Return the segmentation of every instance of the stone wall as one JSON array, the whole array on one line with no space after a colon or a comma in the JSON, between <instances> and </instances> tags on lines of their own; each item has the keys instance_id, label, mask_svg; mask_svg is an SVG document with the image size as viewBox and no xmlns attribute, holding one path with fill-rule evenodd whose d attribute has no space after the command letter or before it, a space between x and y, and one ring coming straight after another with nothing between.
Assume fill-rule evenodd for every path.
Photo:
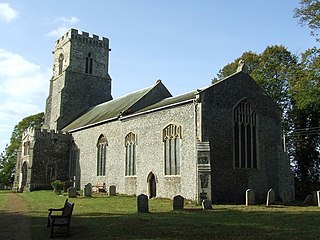
<instances>
[{"instance_id":1,"label":"stone wall","mask_svg":"<svg viewBox=\"0 0 320 240\"><path fill-rule=\"evenodd\" d=\"M212 200L216 202L235 202L244 203L245 197L245 191L250 188L256 191L258 199L262 201L266 194L269 188L274 188L279 195L279 184L281 176L278 172L282 161L288 161L288 159L280 158L279 154L282 144L281 140L280 117L280 111L276 105L247 74L241 72L232 76L226 80L218 83L204 91L201 95L203 109L202 114L203 137L209 139L210 145L210 152L212 180ZM255 108L257 115L258 153L258 167L255 169L234 168L233 152L233 108L245 97Z\"/></svg>"},{"instance_id":2,"label":"stone wall","mask_svg":"<svg viewBox=\"0 0 320 240\"><path fill-rule=\"evenodd\" d=\"M176 107L128 118L120 118L120 120L114 121L72 133L75 142L80 150L81 186L91 182L94 185L101 181L105 182L106 186L115 185L119 193L140 195L141 193L148 194L148 185L147 180L148 176L151 172L155 175L156 181L157 197L165 197L170 198L179 194L187 198L196 200L197 192L197 177L196 166L197 162L196 149L196 138L194 124L194 103L182 105ZM169 124L173 124L180 125L182 129L181 152L181 174L176 176L164 176L164 144L162 140L162 130ZM125 176L125 136L130 132L135 133L137 137L136 154L136 176ZM97 140L102 133L106 136L108 142L107 151L106 176L96 176L96 172Z\"/></svg>"}]
</instances>

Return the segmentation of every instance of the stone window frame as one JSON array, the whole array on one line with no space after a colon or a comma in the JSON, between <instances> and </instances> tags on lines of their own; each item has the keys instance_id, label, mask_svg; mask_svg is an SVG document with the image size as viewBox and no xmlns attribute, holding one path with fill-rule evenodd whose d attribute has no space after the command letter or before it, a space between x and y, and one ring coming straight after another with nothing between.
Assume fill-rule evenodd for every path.
<instances>
[{"instance_id":1,"label":"stone window frame","mask_svg":"<svg viewBox=\"0 0 320 240\"><path fill-rule=\"evenodd\" d=\"M180 175L181 157L181 149L182 129L180 125L170 124L163 129L163 131L162 138L164 150L164 175L169 176L176 175Z\"/></svg>"},{"instance_id":2,"label":"stone window frame","mask_svg":"<svg viewBox=\"0 0 320 240\"><path fill-rule=\"evenodd\" d=\"M130 132L126 135L125 140L125 176L135 176L136 174L136 150L137 140L137 136L135 133L131 132Z\"/></svg>"},{"instance_id":3,"label":"stone window frame","mask_svg":"<svg viewBox=\"0 0 320 240\"><path fill-rule=\"evenodd\" d=\"M233 117L233 164L235 169L258 169L258 159L259 161L258 152L258 115L255 107L247 98L243 98L234 106L232 115Z\"/></svg>"},{"instance_id":4,"label":"stone window frame","mask_svg":"<svg viewBox=\"0 0 320 240\"><path fill-rule=\"evenodd\" d=\"M64 55L63 53L60 53L58 60L58 75L61 75L63 71L63 67Z\"/></svg>"},{"instance_id":5,"label":"stone window frame","mask_svg":"<svg viewBox=\"0 0 320 240\"><path fill-rule=\"evenodd\" d=\"M93 73L93 56L91 52L88 52L88 53L85 59L85 73L88 74L92 75Z\"/></svg>"},{"instance_id":6,"label":"stone window frame","mask_svg":"<svg viewBox=\"0 0 320 240\"><path fill-rule=\"evenodd\" d=\"M26 156L30 155L30 148L31 144L30 141L27 141L23 143L23 155Z\"/></svg>"},{"instance_id":7,"label":"stone window frame","mask_svg":"<svg viewBox=\"0 0 320 240\"><path fill-rule=\"evenodd\" d=\"M106 158L108 142L106 136L103 134L101 134L98 139L97 144L97 176L106 176Z\"/></svg>"}]
</instances>

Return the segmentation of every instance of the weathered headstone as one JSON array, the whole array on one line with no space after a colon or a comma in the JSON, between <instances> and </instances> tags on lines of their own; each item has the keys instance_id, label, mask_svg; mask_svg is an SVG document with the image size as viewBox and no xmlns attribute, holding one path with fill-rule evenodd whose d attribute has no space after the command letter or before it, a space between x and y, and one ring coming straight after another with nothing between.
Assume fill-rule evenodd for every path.
<instances>
[{"instance_id":1,"label":"weathered headstone","mask_svg":"<svg viewBox=\"0 0 320 240\"><path fill-rule=\"evenodd\" d=\"M267 194L267 201L266 206L268 206L275 203L275 191L272 189L270 189Z\"/></svg>"},{"instance_id":2,"label":"weathered headstone","mask_svg":"<svg viewBox=\"0 0 320 240\"><path fill-rule=\"evenodd\" d=\"M92 185L93 184L89 183L87 184L86 184L83 190L83 196L86 197L91 197L92 195Z\"/></svg>"},{"instance_id":3,"label":"weathered headstone","mask_svg":"<svg viewBox=\"0 0 320 240\"><path fill-rule=\"evenodd\" d=\"M173 200L173 210L183 210L184 206L184 198L180 195L178 195L174 197Z\"/></svg>"},{"instance_id":4,"label":"weathered headstone","mask_svg":"<svg viewBox=\"0 0 320 240\"><path fill-rule=\"evenodd\" d=\"M212 202L210 200L206 199L205 198L202 202L202 207L204 210L208 210L212 209Z\"/></svg>"},{"instance_id":5,"label":"weathered headstone","mask_svg":"<svg viewBox=\"0 0 320 240\"><path fill-rule=\"evenodd\" d=\"M289 191L283 191L282 194L282 198L283 204L286 204L290 202L292 197L291 194L291 192Z\"/></svg>"},{"instance_id":6,"label":"weathered headstone","mask_svg":"<svg viewBox=\"0 0 320 240\"><path fill-rule=\"evenodd\" d=\"M317 197L318 205L320 208L320 191L317 191Z\"/></svg>"},{"instance_id":7,"label":"weathered headstone","mask_svg":"<svg viewBox=\"0 0 320 240\"><path fill-rule=\"evenodd\" d=\"M312 196L313 204L318 205L317 191L313 191Z\"/></svg>"},{"instance_id":8,"label":"weathered headstone","mask_svg":"<svg viewBox=\"0 0 320 240\"><path fill-rule=\"evenodd\" d=\"M68 197L71 198L76 198L77 194L76 188L72 187L70 187L67 189L68 195Z\"/></svg>"},{"instance_id":9,"label":"weathered headstone","mask_svg":"<svg viewBox=\"0 0 320 240\"><path fill-rule=\"evenodd\" d=\"M255 191L253 189L249 189L247 190L246 191L246 203L247 207L249 205L254 205L255 203Z\"/></svg>"},{"instance_id":10,"label":"weathered headstone","mask_svg":"<svg viewBox=\"0 0 320 240\"><path fill-rule=\"evenodd\" d=\"M304 201L303 204L308 204L312 203L312 195L310 194L308 195L307 196Z\"/></svg>"},{"instance_id":11,"label":"weathered headstone","mask_svg":"<svg viewBox=\"0 0 320 240\"><path fill-rule=\"evenodd\" d=\"M142 194L137 197L137 205L138 213L147 213L149 212L148 205L148 197L149 196Z\"/></svg>"},{"instance_id":12,"label":"weathered headstone","mask_svg":"<svg viewBox=\"0 0 320 240\"><path fill-rule=\"evenodd\" d=\"M109 196L116 196L116 186L115 185L111 185L109 188Z\"/></svg>"}]
</instances>

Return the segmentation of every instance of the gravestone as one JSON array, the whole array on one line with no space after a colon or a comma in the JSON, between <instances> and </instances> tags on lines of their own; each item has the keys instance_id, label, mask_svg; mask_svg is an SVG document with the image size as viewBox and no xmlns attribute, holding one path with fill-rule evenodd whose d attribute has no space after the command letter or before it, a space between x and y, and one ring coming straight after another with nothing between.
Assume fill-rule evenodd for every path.
<instances>
[{"instance_id":1,"label":"gravestone","mask_svg":"<svg viewBox=\"0 0 320 240\"><path fill-rule=\"evenodd\" d=\"M92 195L92 185L93 184L89 183L85 185L83 192L83 196L86 197L91 197Z\"/></svg>"},{"instance_id":2,"label":"gravestone","mask_svg":"<svg viewBox=\"0 0 320 240\"><path fill-rule=\"evenodd\" d=\"M116 196L116 186L115 185L111 185L109 188L109 196Z\"/></svg>"},{"instance_id":3,"label":"gravestone","mask_svg":"<svg viewBox=\"0 0 320 240\"><path fill-rule=\"evenodd\" d=\"M148 205L148 197L149 196L142 194L137 197L137 205L138 213L147 213L149 212Z\"/></svg>"},{"instance_id":4,"label":"gravestone","mask_svg":"<svg viewBox=\"0 0 320 240\"><path fill-rule=\"evenodd\" d=\"M246 204L247 206L252 205L256 204L255 203L255 191L253 189L249 189L247 190L246 191Z\"/></svg>"},{"instance_id":5,"label":"gravestone","mask_svg":"<svg viewBox=\"0 0 320 240\"><path fill-rule=\"evenodd\" d=\"M317 197L318 205L320 208L320 191L317 191Z\"/></svg>"},{"instance_id":6,"label":"gravestone","mask_svg":"<svg viewBox=\"0 0 320 240\"><path fill-rule=\"evenodd\" d=\"M206 199L205 198L202 202L202 207L204 210L208 210L212 209L212 204L210 200Z\"/></svg>"},{"instance_id":7,"label":"gravestone","mask_svg":"<svg viewBox=\"0 0 320 240\"><path fill-rule=\"evenodd\" d=\"M67 189L68 195L68 197L71 198L76 198L77 193L76 188L72 187L70 187Z\"/></svg>"},{"instance_id":8,"label":"gravestone","mask_svg":"<svg viewBox=\"0 0 320 240\"><path fill-rule=\"evenodd\" d=\"M267 194L267 201L266 206L268 206L275 203L275 191L272 189L270 189Z\"/></svg>"},{"instance_id":9,"label":"gravestone","mask_svg":"<svg viewBox=\"0 0 320 240\"><path fill-rule=\"evenodd\" d=\"M303 204L311 204L312 202L312 195L310 194L308 195L307 196L304 201Z\"/></svg>"},{"instance_id":10,"label":"gravestone","mask_svg":"<svg viewBox=\"0 0 320 240\"><path fill-rule=\"evenodd\" d=\"M284 204L286 204L290 202L292 197L291 196L291 192L289 191L283 191L282 196L283 205Z\"/></svg>"},{"instance_id":11,"label":"gravestone","mask_svg":"<svg viewBox=\"0 0 320 240\"><path fill-rule=\"evenodd\" d=\"M317 192L318 191L313 191L312 196L313 204L318 205Z\"/></svg>"},{"instance_id":12,"label":"gravestone","mask_svg":"<svg viewBox=\"0 0 320 240\"><path fill-rule=\"evenodd\" d=\"M184 198L180 195L178 195L174 197L173 200L173 210L183 210L184 206Z\"/></svg>"}]
</instances>

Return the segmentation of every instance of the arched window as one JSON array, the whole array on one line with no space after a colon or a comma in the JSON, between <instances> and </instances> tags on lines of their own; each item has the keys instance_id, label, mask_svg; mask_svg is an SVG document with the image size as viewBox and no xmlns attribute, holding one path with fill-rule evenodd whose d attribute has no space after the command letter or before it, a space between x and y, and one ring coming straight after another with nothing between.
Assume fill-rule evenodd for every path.
<instances>
[{"instance_id":1,"label":"arched window","mask_svg":"<svg viewBox=\"0 0 320 240\"><path fill-rule=\"evenodd\" d=\"M61 53L59 56L58 72L59 75L62 74L63 66L64 55Z\"/></svg>"},{"instance_id":2,"label":"arched window","mask_svg":"<svg viewBox=\"0 0 320 240\"><path fill-rule=\"evenodd\" d=\"M105 172L106 166L106 148L108 144L107 145L107 140L105 136L104 135L100 135L100 136L97 143L97 176L105 176L106 170Z\"/></svg>"},{"instance_id":3,"label":"arched window","mask_svg":"<svg viewBox=\"0 0 320 240\"><path fill-rule=\"evenodd\" d=\"M24 142L23 147L23 155L30 155L30 141L26 141L28 142Z\"/></svg>"},{"instance_id":4,"label":"arched window","mask_svg":"<svg viewBox=\"0 0 320 240\"><path fill-rule=\"evenodd\" d=\"M136 134L135 134L131 132L125 137L126 158L125 158L126 160L125 175L128 176L136 175Z\"/></svg>"},{"instance_id":5,"label":"arched window","mask_svg":"<svg viewBox=\"0 0 320 240\"><path fill-rule=\"evenodd\" d=\"M93 62L92 54L89 52L86 58L85 73L90 74L92 74Z\"/></svg>"},{"instance_id":6,"label":"arched window","mask_svg":"<svg viewBox=\"0 0 320 240\"><path fill-rule=\"evenodd\" d=\"M238 104L234 109L234 128L233 126L234 132L234 164L235 168L257 168L257 118L256 113L252 105L245 99Z\"/></svg>"},{"instance_id":7,"label":"arched window","mask_svg":"<svg viewBox=\"0 0 320 240\"><path fill-rule=\"evenodd\" d=\"M180 173L180 157L181 135L181 126L171 124L164 128L163 131L164 153L165 167L165 175L179 175Z\"/></svg>"}]
</instances>

